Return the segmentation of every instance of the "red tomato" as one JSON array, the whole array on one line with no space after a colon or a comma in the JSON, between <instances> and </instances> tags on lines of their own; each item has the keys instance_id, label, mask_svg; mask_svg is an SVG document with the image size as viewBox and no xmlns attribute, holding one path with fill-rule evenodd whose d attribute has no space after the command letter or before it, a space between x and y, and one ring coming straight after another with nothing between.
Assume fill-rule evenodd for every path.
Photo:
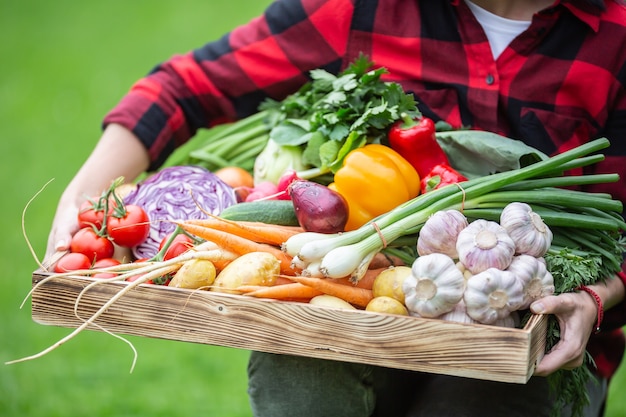
<instances>
[{"instance_id":1,"label":"red tomato","mask_svg":"<svg viewBox=\"0 0 626 417\"><path fill-rule=\"evenodd\" d=\"M109 272L99 272L92 275L93 278L114 278L118 275L117 274Z\"/></svg>"},{"instance_id":2,"label":"red tomato","mask_svg":"<svg viewBox=\"0 0 626 417\"><path fill-rule=\"evenodd\" d=\"M104 218L104 206L100 202L100 200L96 198L87 200L81 204L78 214L79 228L92 227L98 230L101 229ZM109 201L109 214L112 212L115 206L115 201Z\"/></svg>"},{"instance_id":3,"label":"red tomato","mask_svg":"<svg viewBox=\"0 0 626 417\"><path fill-rule=\"evenodd\" d=\"M67 253L57 261L53 270L58 273L64 273L66 272L84 269L89 269L91 266L91 262L87 256L81 253Z\"/></svg>"},{"instance_id":4,"label":"red tomato","mask_svg":"<svg viewBox=\"0 0 626 417\"><path fill-rule=\"evenodd\" d=\"M125 247L134 247L144 242L148 235L150 230L149 217L142 207L135 205L125 205L125 214L122 218L111 214L107 219L107 232L109 236L117 245Z\"/></svg>"},{"instance_id":5,"label":"red tomato","mask_svg":"<svg viewBox=\"0 0 626 417\"><path fill-rule=\"evenodd\" d=\"M122 263L118 260L114 258L101 258L94 263L93 268L105 268L111 266L116 266L121 264Z\"/></svg>"},{"instance_id":6,"label":"red tomato","mask_svg":"<svg viewBox=\"0 0 626 417\"><path fill-rule=\"evenodd\" d=\"M127 278L126 280L127 282L131 282L135 281L142 276L144 275L142 274L137 274L139 275L134 275ZM134 263L144 262L148 260L150 258L142 258L134 261Z\"/></svg>"},{"instance_id":7,"label":"red tomato","mask_svg":"<svg viewBox=\"0 0 626 417\"><path fill-rule=\"evenodd\" d=\"M112 258L103 258L96 261L93 266L94 269L101 268L105 268L111 266L116 266L122 263L116 259ZM98 272L93 275L94 278L113 278L117 276L117 274L112 272Z\"/></svg>"},{"instance_id":8,"label":"red tomato","mask_svg":"<svg viewBox=\"0 0 626 417\"><path fill-rule=\"evenodd\" d=\"M177 234L174 238L163 257L163 260L168 260L173 258L187 251L191 247L193 246L193 242L191 238L184 234ZM163 238L159 246L159 252L163 248L165 244L170 238L171 234Z\"/></svg>"},{"instance_id":9,"label":"red tomato","mask_svg":"<svg viewBox=\"0 0 626 417\"><path fill-rule=\"evenodd\" d=\"M93 228L90 227L79 230L73 237L71 241L70 248L71 252L77 253L81 253L87 256L92 261L112 257L114 253L114 245L109 239L103 236L99 236Z\"/></svg>"}]
</instances>

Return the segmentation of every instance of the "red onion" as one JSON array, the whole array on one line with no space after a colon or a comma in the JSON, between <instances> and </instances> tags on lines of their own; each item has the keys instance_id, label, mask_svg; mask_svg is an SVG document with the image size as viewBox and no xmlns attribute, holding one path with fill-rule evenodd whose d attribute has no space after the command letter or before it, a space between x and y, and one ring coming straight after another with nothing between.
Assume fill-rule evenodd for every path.
<instances>
[{"instance_id":1,"label":"red onion","mask_svg":"<svg viewBox=\"0 0 626 417\"><path fill-rule=\"evenodd\" d=\"M323 185L307 180L295 180L289 185L288 192L293 202L297 218L301 226L307 231L322 233L335 233L343 231L347 222L348 216L348 206L343 196Z\"/></svg>"}]
</instances>

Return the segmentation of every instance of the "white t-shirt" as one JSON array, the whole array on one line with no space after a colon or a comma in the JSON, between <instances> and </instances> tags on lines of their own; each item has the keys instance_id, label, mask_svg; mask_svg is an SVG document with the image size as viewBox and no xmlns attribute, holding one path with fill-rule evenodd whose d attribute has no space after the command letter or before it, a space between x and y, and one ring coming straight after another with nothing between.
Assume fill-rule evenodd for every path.
<instances>
[{"instance_id":1,"label":"white t-shirt","mask_svg":"<svg viewBox=\"0 0 626 417\"><path fill-rule=\"evenodd\" d=\"M465 0L467 5L483 28L489 41L494 59L497 59L504 49L510 44L513 39L529 27L531 22L517 20L507 19L494 14L478 6L469 0Z\"/></svg>"}]
</instances>

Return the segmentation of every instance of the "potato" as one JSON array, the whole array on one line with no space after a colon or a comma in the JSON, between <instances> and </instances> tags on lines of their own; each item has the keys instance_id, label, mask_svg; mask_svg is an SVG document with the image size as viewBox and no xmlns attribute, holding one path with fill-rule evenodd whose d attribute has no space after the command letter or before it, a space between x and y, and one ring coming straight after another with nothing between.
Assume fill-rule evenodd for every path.
<instances>
[{"instance_id":1,"label":"potato","mask_svg":"<svg viewBox=\"0 0 626 417\"><path fill-rule=\"evenodd\" d=\"M406 316L409 315L408 311L405 305L396 299L388 296L379 296L373 298L367 305L365 310L373 312L404 315Z\"/></svg>"},{"instance_id":2,"label":"potato","mask_svg":"<svg viewBox=\"0 0 626 417\"><path fill-rule=\"evenodd\" d=\"M397 300L404 305L405 299L405 295L402 286L404 281L411 273L411 267L407 266L396 266L394 267L390 267L382 271L375 279L372 288L373 297L386 296L391 297Z\"/></svg>"},{"instance_id":3,"label":"potato","mask_svg":"<svg viewBox=\"0 0 626 417\"><path fill-rule=\"evenodd\" d=\"M186 261L176 273L168 285L171 287L191 289L196 289L212 285L216 277L216 269L214 265L211 261L202 259L191 259L193 260Z\"/></svg>"},{"instance_id":4,"label":"potato","mask_svg":"<svg viewBox=\"0 0 626 417\"><path fill-rule=\"evenodd\" d=\"M319 295L312 298L309 302L309 304L334 308L357 310L355 309L357 308L352 305L338 297L330 295L325 294Z\"/></svg>"},{"instance_id":5,"label":"potato","mask_svg":"<svg viewBox=\"0 0 626 417\"><path fill-rule=\"evenodd\" d=\"M213 284L212 290L219 292L229 292L233 293L235 291L229 291L243 285L262 285L269 286L274 284L280 272L280 261L272 254L265 252L251 252L240 256L227 265L217 276Z\"/></svg>"}]
</instances>

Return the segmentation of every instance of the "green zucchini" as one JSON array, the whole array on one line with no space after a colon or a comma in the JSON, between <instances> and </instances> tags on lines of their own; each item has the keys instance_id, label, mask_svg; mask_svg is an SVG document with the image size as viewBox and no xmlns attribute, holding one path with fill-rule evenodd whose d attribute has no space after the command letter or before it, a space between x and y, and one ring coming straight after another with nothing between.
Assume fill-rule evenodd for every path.
<instances>
[{"instance_id":1,"label":"green zucchini","mask_svg":"<svg viewBox=\"0 0 626 417\"><path fill-rule=\"evenodd\" d=\"M226 208L220 213L220 217L228 220L241 221L251 221L288 226L299 226L299 224L292 201L290 200L257 200L259 201L245 202L235 204Z\"/></svg>"}]
</instances>

